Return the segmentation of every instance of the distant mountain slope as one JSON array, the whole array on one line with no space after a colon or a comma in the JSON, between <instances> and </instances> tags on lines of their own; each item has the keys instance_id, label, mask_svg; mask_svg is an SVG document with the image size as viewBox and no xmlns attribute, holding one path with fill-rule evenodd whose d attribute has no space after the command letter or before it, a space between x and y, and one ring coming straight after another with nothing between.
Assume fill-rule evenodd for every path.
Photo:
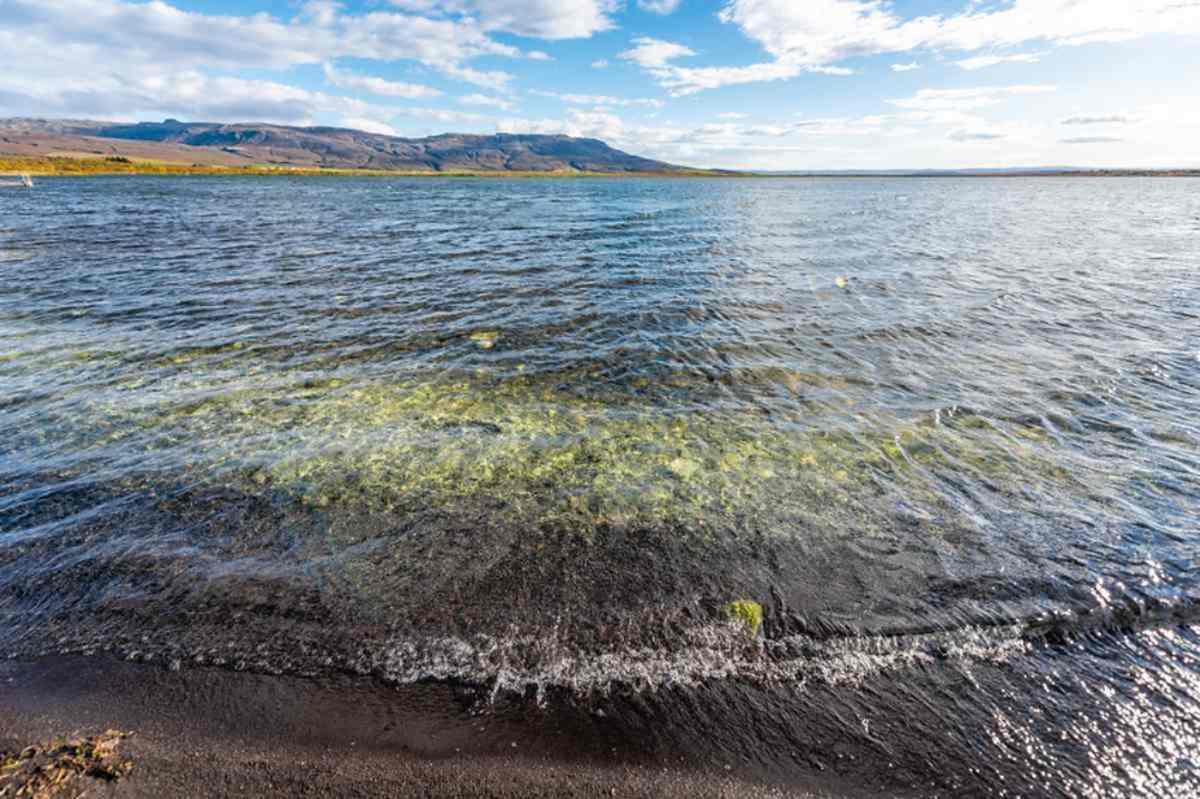
<instances>
[{"instance_id":1,"label":"distant mountain slope","mask_svg":"<svg viewBox=\"0 0 1200 799\"><path fill-rule=\"evenodd\" d=\"M331 127L296 127L267 124L188 123L170 119L160 123L116 124L83 120L0 119L0 152L25 155L58 153L152 158L193 163L236 165L265 164L314 167L436 171L541 171L574 170L611 173L642 172L679 172L684 168L618 151L601 141L560 135L472 134L445 134L417 140Z\"/></svg>"}]
</instances>

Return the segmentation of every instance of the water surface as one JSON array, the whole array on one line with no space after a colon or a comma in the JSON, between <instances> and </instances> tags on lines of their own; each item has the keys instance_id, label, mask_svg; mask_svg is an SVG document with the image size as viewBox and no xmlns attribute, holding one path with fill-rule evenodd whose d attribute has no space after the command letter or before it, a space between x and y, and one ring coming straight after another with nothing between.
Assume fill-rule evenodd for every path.
<instances>
[{"instance_id":1,"label":"water surface","mask_svg":"<svg viewBox=\"0 0 1200 799\"><path fill-rule=\"evenodd\" d=\"M876 786L953 794L1167 795L1199 791L1200 657L1196 515L1200 490L1200 184L1191 179L465 180L162 178L53 179L0 198L0 641L9 654L107 651L135 659L306 675L348 670L395 683L445 677L545 701L594 702L672 746L720 752L779 774L829 768ZM757 635L727 616L727 602L757 600L767 615Z\"/></svg>"}]
</instances>

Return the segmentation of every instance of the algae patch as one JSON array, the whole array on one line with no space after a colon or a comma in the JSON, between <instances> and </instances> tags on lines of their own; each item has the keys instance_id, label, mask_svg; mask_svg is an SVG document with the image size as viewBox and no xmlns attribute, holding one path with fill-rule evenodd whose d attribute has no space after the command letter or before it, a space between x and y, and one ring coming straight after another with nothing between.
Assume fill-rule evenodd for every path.
<instances>
[{"instance_id":1,"label":"algae patch","mask_svg":"<svg viewBox=\"0 0 1200 799\"><path fill-rule=\"evenodd\" d=\"M869 535L891 523L887 494L902 489L932 515L954 515L937 483L943 479L970 480L986 487L1060 485L1073 479L1052 456L1042 431L1014 421L984 420L963 413L943 420L876 415L854 430L824 425L818 417L771 418L719 409L673 412L658 400L573 372L479 374L472 372L413 373L366 381L306 371L216 386L204 375L179 376L171 391L143 392L142 402L93 407L103 432L93 440L101 447L136 436L166 460L174 449L191 464L201 450L215 480L255 494L268 486L273 497L322 510L342 508L400 516L436 511L474 513L536 531L569 530L585 539L606 528L678 529L705 539L732 529L787 531L840 528L854 514L856 527Z\"/></svg>"},{"instance_id":2,"label":"algae patch","mask_svg":"<svg viewBox=\"0 0 1200 799\"><path fill-rule=\"evenodd\" d=\"M728 603L722 608L728 620L742 625L750 636L756 636L761 627L763 619L763 609L760 603L751 600L743 599Z\"/></svg>"}]
</instances>

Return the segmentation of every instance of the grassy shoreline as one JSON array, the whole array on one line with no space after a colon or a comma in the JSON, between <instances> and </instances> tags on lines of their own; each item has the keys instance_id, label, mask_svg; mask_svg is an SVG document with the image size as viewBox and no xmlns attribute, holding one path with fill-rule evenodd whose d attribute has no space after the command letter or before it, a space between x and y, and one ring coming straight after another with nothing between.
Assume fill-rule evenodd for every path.
<instances>
[{"instance_id":1,"label":"grassy shoreline","mask_svg":"<svg viewBox=\"0 0 1200 799\"><path fill-rule=\"evenodd\" d=\"M85 158L64 156L14 156L0 154L0 175L67 176L140 175L309 176L411 177L517 177L521 178L604 177L703 177L742 176L721 172L698 170L683 170L675 172L601 172L573 170L526 171L474 170L396 170L289 166L264 164L233 166L190 164L116 157Z\"/></svg>"},{"instance_id":2,"label":"grassy shoreline","mask_svg":"<svg viewBox=\"0 0 1200 799\"><path fill-rule=\"evenodd\" d=\"M820 179L947 178L1109 177L1200 177L1200 169L1149 170L1145 169L1105 169L1065 171L975 172L787 173L741 172L725 170L682 169L675 171L647 172L601 172L577 170L517 171L495 170L399 170L294 166L265 164L242 166L205 165L118 157L86 157L59 155L37 156L7 155L0 153L0 178L27 174L37 177L68 177L140 175L372 177L513 178L611 178L634 177L657 178L815 178Z\"/></svg>"}]
</instances>

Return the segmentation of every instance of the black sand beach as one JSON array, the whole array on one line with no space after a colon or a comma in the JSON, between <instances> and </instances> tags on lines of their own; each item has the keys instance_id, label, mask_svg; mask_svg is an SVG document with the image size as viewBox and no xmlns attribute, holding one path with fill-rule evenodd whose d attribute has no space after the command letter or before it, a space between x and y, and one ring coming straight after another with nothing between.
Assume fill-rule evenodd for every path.
<instances>
[{"instance_id":1,"label":"black sand beach","mask_svg":"<svg viewBox=\"0 0 1200 799\"><path fill-rule=\"evenodd\" d=\"M483 708L464 689L442 684L390 688L351 678L318 681L204 669L177 670L104 658L57 657L33 661L10 661L0 665L0 751L17 752L28 745L58 737L92 735L111 728L131 733L119 750L133 765L130 775L114 783L84 778L65 784L63 796L163 797L302 796L361 797L600 797L623 796L712 797L853 796L843 787L774 784L747 774L744 765L704 763L667 751L647 751L647 741L625 737L617 726L563 709Z\"/></svg>"}]
</instances>

